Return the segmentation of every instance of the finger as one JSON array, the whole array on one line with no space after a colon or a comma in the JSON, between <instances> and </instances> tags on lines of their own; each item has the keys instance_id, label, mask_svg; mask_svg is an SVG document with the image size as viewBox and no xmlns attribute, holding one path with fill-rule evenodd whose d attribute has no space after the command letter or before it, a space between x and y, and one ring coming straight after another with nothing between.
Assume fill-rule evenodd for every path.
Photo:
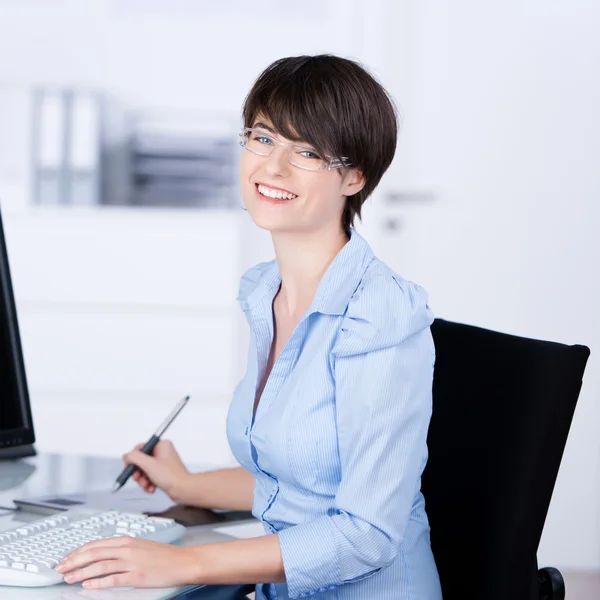
<instances>
[{"instance_id":1,"label":"finger","mask_svg":"<svg viewBox=\"0 0 600 600\"><path fill-rule=\"evenodd\" d=\"M95 579L90 579L82 582L82 587L90 589L99 589L123 587L135 587L135 582L131 573L122 573L105 576L107 577Z\"/></svg>"},{"instance_id":2,"label":"finger","mask_svg":"<svg viewBox=\"0 0 600 600\"><path fill-rule=\"evenodd\" d=\"M81 546L64 557L55 568L59 572L65 573L75 568L79 568L95 561L118 557L119 549L132 544L133 538L126 536L119 536L121 537L109 538L90 542Z\"/></svg>"},{"instance_id":3,"label":"finger","mask_svg":"<svg viewBox=\"0 0 600 600\"><path fill-rule=\"evenodd\" d=\"M77 569L65 575L65 581L68 583L74 583L94 578L117 573L124 573L127 569L125 562L126 561L110 559L112 560L105 560L93 563L83 568Z\"/></svg>"},{"instance_id":4,"label":"finger","mask_svg":"<svg viewBox=\"0 0 600 600\"><path fill-rule=\"evenodd\" d=\"M151 470L155 463L156 459L137 450L133 450L125 455L124 459L130 464L134 464L136 466L142 471L146 473Z\"/></svg>"},{"instance_id":5,"label":"finger","mask_svg":"<svg viewBox=\"0 0 600 600\"><path fill-rule=\"evenodd\" d=\"M138 482L141 487L145 489L146 487L152 483L150 479L146 476L143 473L140 477Z\"/></svg>"},{"instance_id":6,"label":"finger","mask_svg":"<svg viewBox=\"0 0 600 600\"><path fill-rule=\"evenodd\" d=\"M139 444L138 444L134 447L133 451L141 451L141 450L145 444L141 443ZM127 460L126 457L128 456L129 452L122 454L122 458L127 464Z\"/></svg>"}]
</instances>

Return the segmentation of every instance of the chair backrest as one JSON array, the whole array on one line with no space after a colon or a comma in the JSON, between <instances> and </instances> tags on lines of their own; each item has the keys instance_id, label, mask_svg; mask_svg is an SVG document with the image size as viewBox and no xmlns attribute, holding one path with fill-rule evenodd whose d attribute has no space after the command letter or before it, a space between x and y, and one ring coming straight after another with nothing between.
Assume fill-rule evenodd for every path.
<instances>
[{"instance_id":1,"label":"chair backrest","mask_svg":"<svg viewBox=\"0 0 600 600\"><path fill-rule=\"evenodd\" d=\"M422 486L431 527L431 541L442 584L444 600L530 600L535 584L532 580L536 571L536 554L590 350L584 346L572 346L514 336L439 319L432 324L436 353L433 388L433 414L428 436L429 460L423 476Z\"/></svg>"}]
</instances>

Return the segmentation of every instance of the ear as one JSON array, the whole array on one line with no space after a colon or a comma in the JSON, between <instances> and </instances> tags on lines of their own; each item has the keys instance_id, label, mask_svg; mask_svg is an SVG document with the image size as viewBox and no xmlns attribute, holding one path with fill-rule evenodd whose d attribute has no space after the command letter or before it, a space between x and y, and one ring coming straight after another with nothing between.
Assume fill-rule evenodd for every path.
<instances>
[{"instance_id":1,"label":"ear","mask_svg":"<svg viewBox=\"0 0 600 600\"><path fill-rule=\"evenodd\" d=\"M347 196L352 196L360 192L366 183L366 181L362 173L358 169L350 168L344 174L342 185L342 195Z\"/></svg>"}]
</instances>

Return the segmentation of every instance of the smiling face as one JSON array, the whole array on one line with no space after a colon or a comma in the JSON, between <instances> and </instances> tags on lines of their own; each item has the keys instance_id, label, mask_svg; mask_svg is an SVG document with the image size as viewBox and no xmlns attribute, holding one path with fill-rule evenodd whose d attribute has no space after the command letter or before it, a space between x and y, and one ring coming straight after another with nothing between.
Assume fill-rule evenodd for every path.
<instances>
[{"instance_id":1,"label":"smiling face","mask_svg":"<svg viewBox=\"0 0 600 600\"><path fill-rule=\"evenodd\" d=\"M308 142L287 139L275 132L271 123L266 117L258 116L251 127L264 132L266 137L261 137L259 132L252 132L253 142L258 147L264 146L273 151L269 156L263 156L247 150L242 151L240 162L240 186L244 203L256 225L272 232L307 232L332 228L337 229L341 228L343 212L347 196L357 193L362 188L363 182L357 171L352 169L336 169L317 171L310 171L291 164L290 159L295 162L316 160L317 153L310 154L311 146ZM278 141L304 147L294 149L277 144Z\"/></svg>"}]
</instances>

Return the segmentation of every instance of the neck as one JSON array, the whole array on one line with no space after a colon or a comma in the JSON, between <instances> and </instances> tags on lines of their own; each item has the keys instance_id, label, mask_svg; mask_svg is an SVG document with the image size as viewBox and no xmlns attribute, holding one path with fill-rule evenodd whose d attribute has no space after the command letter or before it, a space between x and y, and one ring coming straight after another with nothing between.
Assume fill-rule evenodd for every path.
<instances>
[{"instance_id":1,"label":"neck","mask_svg":"<svg viewBox=\"0 0 600 600\"><path fill-rule=\"evenodd\" d=\"M281 287L277 297L278 302L287 315L300 317L311 304L320 281L329 266L339 252L348 241L346 233L341 229L293 233L272 233L273 244L278 265L282 280Z\"/></svg>"}]
</instances>

